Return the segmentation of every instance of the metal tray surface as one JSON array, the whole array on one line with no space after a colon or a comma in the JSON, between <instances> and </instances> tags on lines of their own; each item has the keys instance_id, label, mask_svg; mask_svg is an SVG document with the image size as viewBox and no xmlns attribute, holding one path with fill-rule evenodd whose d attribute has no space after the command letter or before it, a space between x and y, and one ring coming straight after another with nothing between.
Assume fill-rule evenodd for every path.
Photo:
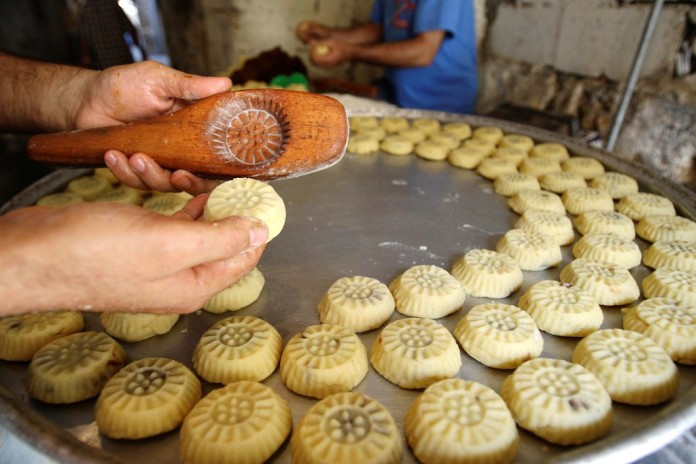
<instances>
[{"instance_id":1,"label":"metal tray surface","mask_svg":"<svg viewBox=\"0 0 696 464\"><path fill-rule=\"evenodd\" d=\"M470 171L453 168L446 162L425 161L414 156L398 157L380 153L369 155L346 155L339 164L311 175L272 183L287 205L287 221L281 234L270 243L258 266L267 281L258 301L234 314L259 316L274 325L286 341L305 327L320 323L316 306L330 285L340 277L355 275L371 276L387 284L407 268L419 264L434 264L448 270L466 251L476 248L492 249L505 232L512 228L518 216L507 207L506 199L493 191L491 182ZM27 397L25 386L27 363L0 362L0 441L17 441L43 456L47 462L116 462L143 463L178 462L178 430L141 441L111 440L99 434L94 421L94 399L71 405L46 405ZM679 365L681 381L677 398L661 406L633 407L614 403L614 421L610 434L602 440L579 447L554 446L520 429L520 447L516 463L634 461L673 441L696 424L696 369ZM673 200L682 216L696 218L696 194L634 163L623 161L575 140L551 132L494 119L428 111L355 108L348 113L381 116L431 117L444 121L463 120L475 126L496 125L508 133L522 133L537 140L564 143L575 155L592 156L602 161L608 170L623 172L638 179L642 191L658 192ZM233 313L218 315L201 311L181 317L170 333L137 343L124 343L129 361L148 356L171 357L191 367L191 354L202 333L216 321ZM404 390L388 382L370 367L368 375L356 390L372 395L385 405L401 428L406 409L421 391ZM87 170L60 170L38 181L0 208L0 213L33 203L41 196L57 190ZM482 382L499 392L503 380L512 371L489 369L462 352L462 366L458 377ZM290 402L294 426L317 400L293 394L281 382L278 370L264 382ZM561 267L539 272L525 272L522 288L501 302L513 304L530 285L541 279L558 279L559 270L571 260L570 246L565 246ZM569 360L577 340L544 334L544 356ZM471 307L491 300L467 296L463 309L438 321L451 330ZM604 328L621 327L620 308L604 308ZM291 462L288 439L270 461L280 463ZM86 314L86 330L101 330L98 314ZM369 350L379 331L360 334L360 338ZM630 271L639 283L651 271L641 266ZM405 444L403 462L416 462ZM204 383L204 394L220 386ZM21 458L23 452L18 445L12 458ZM642 250L649 245L638 238ZM395 312L391 320L404 317Z\"/></svg>"}]
</instances>

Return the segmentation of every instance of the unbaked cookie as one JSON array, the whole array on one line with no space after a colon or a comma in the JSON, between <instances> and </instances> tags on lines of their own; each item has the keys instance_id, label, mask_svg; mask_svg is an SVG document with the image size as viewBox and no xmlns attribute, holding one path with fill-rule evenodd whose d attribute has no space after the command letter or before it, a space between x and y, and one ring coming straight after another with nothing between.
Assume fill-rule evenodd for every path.
<instances>
[{"instance_id":1,"label":"unbaked cookie","mask_svg":"<svg viewBox=\"0 0 696 464\"><path fill-rule=\"evenodd\" d=\"M511 196L523 190L540 190L541 188L538 180L534 175L519 173L515 173L502 175L494 180L493 186L496 193L506 196Z\"/></svg>"},{"instance_id":2,"label":"unbaked cookie","mask_svg":"<svg viewBox=\"0 0 696 464\"><path fill-rule=\"evenodd\" d=\"M435 319L443 317L461 309L465 299L465 293L459 281L442 268L432 265L418 265L410 268L391 282L389 287L396 303L396 310L402 314L415 317L427 317Z\"/></svg>"},{"instance_id":3,"label":"unbaked cookie","mask_svg":"<svg viewBox=\"0 0 696 464\"><path fill-rule=\"evenodd\" d=\"M486 156L485 152L479 149L470 147L460 147L451 150L448 154L447 159L450 164L455 167L465 169L475 169Z\"/></svg>"},{"instance_id":4,"label":"unbaked cookie","mask_svg":"<svg viewBox=\"0 0 696 464\"><path fill-rule=\"evenodd\" d=\"M576 188L570 189L563 193L561 197L567 211L573 215L577 215L591 211L614 211L614 204L613 200L607 191L599 189L587 187L588 188Z\"/></svg>"},{"instance_id":5,"label":"unbaked cookie","mask_svg":"<svg viewBox=\"0 0 696 464\"><path fill-rule=\"evenodd\" d=\"M589 211L579 214L574 220L574 225L580 234L586 234L596 232L601 232L612 233L632 241L635 237L635 229L634 222L627 216L621 213L610 211Z\"/></svg>"},{"instance_id":6,"label":"unbaked cookie","mask_svg":"<svg viewBox=\"0 0 696 464\"><path fill-rule=\"evenodd\" d=\"M330 286L318 306L321 323L332 324L344 326L358 333L374 329L385 323L393 313L395 309L395 301L388 287L376 279L362 276L342 277Z\"/></svg>"},{"instance_id":7,"label":"unbaked cookie","mask_svg":"<svg viewBox=\"0 0 696 464\"><path fill-rule=\"evenodd\" d=\"M500 140L498 144L499 147L506 147L515 148L524 151L524 153L528 153L534 146L534 142L532 138L528 136L519 134L508 134L503 136Z\"/></svg>"},{"instance_id":8,"label":"unbaked cookie","mask_svg":"<svg viewBox=\"0 0 696 464\"><path fill-rule=\"evenodd\" d=\"M530 151L530 156L561 162L569 158L570 156L566 147L562 144L550 142L536 144Z\"/></svg>"},{"instance_id":9,"label":"unbaked cookie","mask_svg":"<svg viewBox=\"0 0 696 464\"><path fill-rule=\"evenodd\" d=\"M600 305L615 306L635 302L640 296L640 290L635 280L628 270L620 266L594 261L584 258L579 258L572 261L561 270L560 277L561 281L579 286L591 294Z\"/></svg>"},{"instance_id":10,"label":"unbaked cookie","mask_svg":"<svg viewBox=\"0 0 696 464\"><path fill-rule=\"evenodd\" d=\"M539 181L542 188L552 192L561 194L570 189L587 187L587 184L584 178L579 174L571 172L560 171L545 174L539 177Z\"/></svg>"},{"instance_id":11,"label":"unbaked cookie","mask_svg":"<svg viewBox=\"0 0 696 464\"><path fill-rule=\"evenodd\" d=\"M519 220L515 223L514 227L520 229L525 229L530 230L548 235L557 243L562 246L572 243L576 239L571 220L565 214L551 211L535 210L528 210L523 213Z\"/></svg>"},{"instance_id":12,"label":"unbaked cookie","mask_svg":"<svg viewBox=\"0 0 696 464\"><path fill-rule=\"evenodd\" d=\"M567 172L573 172L581 175L584 179L589 180L593 179L604 174L605 170L601 162L591 157L574 156L561 162L562 169Z\"/></svg>"},{"instance_id":13,"label":"unbaked cookie","mask_svg":"<svg viewBox=\"0 0 696 464\"><path fill-rule=\"evenodd\" d=\"M381 118L380 124L387 132L391 134L396 133L409 127L409 122L405 117L393 116L386 116Z\"/></svg>"},{"instance_id":14,"label":"unbaked cookie","mask_svg":"<svg viewBox=\"0 0 696 464\"><path fill-rule=\"evenodd\" d=\"M371 348L370 362L375 370L386 379L402 388L411 389L425 388L442 379L454 377L458 372L462 364L460 352L456 341L447 328L428 318L406 318L397 320L385 326Z\"/></svg>"},{"instance_id":15,"label":"unbaked cookie","mask_svg":"<svg viewBox=\"0 0 696 464\"><path fill-rule=\"evenodd\" d=\"M662 242L654 242L643 254L643 263L647 266L656 269L665 267L680 270L691 271L696 272L696 242L674 241L666 241Z\"/></svg>"},{"instance_id":16,"label":"unbaked cookie","mask_svg":"<svg viewBox=\"0 0 696 464\"><path fill-rule=\"evenodd\" d=\"M523 279L522 272L518 263L510 256L491 250L475 249L469 251L454 264L452 270L452 275L462 283L465 293L475 297L505 298L521 287Z\"/></svg>"},{"instance_id":17,"label":"unbaked cookie","mask_svg":"<svg viewBox=\"0 0 696 464\"><path fill-rule=\"evenodd\" d=\"M407 138L397 135L392 134L387 136L381 141L380 146L381 150L392 155L402 156L411 154L415 145Z\"/></svg>"},{"instance_id":18,"label":"unbaked cookie","mask_svg":"<svg viewBox=\"0 0 696 464\"><path fill-rule=\"evenodd\" d=\"M448 157L449 148L445 145L432 140L424 140L417 144L414 150L415 153L418 157L429 160L444 160Z\"/></svg>"},{"instance_id":19,"label":"unbaked cookie","mask_svg":"<svg viewBox=\"0 0 696 464\"><path fill-rule=\"evenodd\" d=\"M538 178L549 173L561 171L561 166L559 162L554 160L543 158L530 156L522 161L522 162L519 166L519 172L532 175Z\"/></svg>"},{"instance_id":20,"label":"unbaked cookie","mask_svg":"<svg viewBox=\"0 0 696 464\"><path fill-rule=\"evenodd\" d=\"M363 133L350 134L346 150L351 153L360 154L367 154L377 152L379 149L379 139Z\"/></svg>"},{"instance_id":21,"label":"unbaked cookie","mask_svg":"<svg viewBox=\"0 0 696 464\"><path fill-rule=\"evenodd\" d=\"M575 244L572 249L573 256L577 258L587 258L593 261L603 262L620 266L627 269L631 269L640 265L642 258L642 254L638 244L633 241L611 233L591 233L583 236Z\"/></svg>"},{"instance_id":22,"label":"unbaked cookie","mask_svg":"<svg viewBox=\"0 0 696 464\"><path fill-rule=\"evenodd\" d=\"M619 199L629 194L638 193L639 189L639 186L636 180L629 176L621 173L613 172L607 172L607 173L594 177L590 183L591 187L607 190L614 199Z\"/></svg>"},{"instance_id":23,"label":"unbaked cookie","mask_svg":"<svg viewBox=\"0 0 696 464\"><path fill-rule=\"evenodd\" d=\"M616 203L616 211L621 212L635 221L638 221L646 216L659 215L663 215L676 216L676 210L674 204L670 200L663 196L655 194L642 192L625 195Z\"/></svg>"},{"instance_id":24,"label":"unbaked cookie","mask_svg":"<svg viewBox=\"0 0 696 464\"><path fill-rule=\"evenodd\" d=\"M696 222L680 216L664 215L650 215L642 217L635 227L636 233L642 238L649 242L666 241L681 241L696 242Z\"/></svg>"}]
</instances>

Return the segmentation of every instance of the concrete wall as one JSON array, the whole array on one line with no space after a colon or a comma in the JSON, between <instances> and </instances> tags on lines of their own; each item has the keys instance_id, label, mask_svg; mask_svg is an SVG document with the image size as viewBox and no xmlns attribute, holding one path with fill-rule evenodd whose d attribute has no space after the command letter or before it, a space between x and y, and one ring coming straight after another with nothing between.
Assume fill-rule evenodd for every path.
<instances>
[{"instance_id":1,"label":"concrete wall","mask_svg":"<svg viewBox=\"0 0 696 464\"><path fill-rule=\"evenodd\" d=\"M499 5L489 33L488 52L496 56L532 63L550 65L559 71L593 77L604 76L613 80L624 80L629 73L647 19L652 5L645 3L620 6L616 0L520 0ZM672 72L675 54L679 47L683 33L687 7L670 5L661 12L642 71L642 76Z\"/></svg>"}]
</instances>

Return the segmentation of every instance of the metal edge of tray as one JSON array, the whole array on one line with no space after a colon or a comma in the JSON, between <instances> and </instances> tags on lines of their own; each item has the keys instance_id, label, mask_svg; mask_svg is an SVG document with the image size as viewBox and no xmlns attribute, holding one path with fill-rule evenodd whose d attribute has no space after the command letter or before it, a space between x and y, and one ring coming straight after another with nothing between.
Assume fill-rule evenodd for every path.
<instances>
[{"instance_id":1,"label":"metal edge of tray","mask_svg":"<svg viewBox=\"0 0 696 464\"><path fill-rule=\"evenodd\" d=\"M461 115L436 111L405 109L373 108L347 108L348 115L401 116L411 119L420 118L433 118L443 122L463 121L475 126L498 126L507 133L518 133L530 136L534 139L565 144L574 154L597 158L610 169L631 175L649 190L670 198L685 216L696 219L696 194L680 185L636 162L617 158L606 152L564 135L518 123L480 116ZM692 388L677 401L659 411L648 426L616 433L599 441L563 452L555 458L555 462L580 462L585 463L604 462L613 458L623 462L639 459L657 450L678 438L696 424L696 388ZM82 442L72 435L41 416L29 406L18 400L0 383L0 427L4 428L31 446L37 453L60 462L83 463L120 463L124 461L108 453ZM73 178L88 173L90 169L62 169L45 176L24 189L0 207L0 215L36 200L37 191L55 188Z\"/></svg>"}]
</instances>

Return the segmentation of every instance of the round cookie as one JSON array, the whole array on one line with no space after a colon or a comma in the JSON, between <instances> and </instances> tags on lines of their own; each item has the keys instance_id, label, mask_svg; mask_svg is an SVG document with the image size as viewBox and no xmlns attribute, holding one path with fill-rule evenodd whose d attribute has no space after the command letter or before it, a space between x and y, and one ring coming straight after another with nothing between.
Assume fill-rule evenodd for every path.
<instances>
[{"instance_id":1,"label":"round cookie","mask_svg":"<svg viewBox=\"0 0 696 464\"><path fill-rule=\"evenodd\" d=\"M640 296L640 290L635 280L628 270L620 266L594 261L584 258L579 258L572 261L561 270L560 277L562 282L579 286L591 294L600 305L615 306L635 302Z\"/></svg>"},{"instance_id":2,"label":"round cookie","mask_svg":"<svg viewBox=\"0 0 696 464\"><path fill-rule=\"evenodd\" d=\"M454 264L451 274L460 281L466 294L476 297L505 298L521 287L523 279L522 272L518 263L510 256L490 250L480 249L475 249L469 251Z\"/></svg>"},{"instance_id":3,"label":"round cookie","mask_svg":"<svg viewBox=\"0 0 696 464\"><path fill-rule=\"evenodd\" d=\"M566 147L562 144L550 142L536 144L530 151L530 156L546 159L559 162L559 163L569 158L570 156Z\"/></svg>"},{"instance_id":4,"label":"round cookie","mask_svg":"<svg viewBox=\"0 0 696 464\"><path fill-rule=\"evenodd\" d=\"M415 145L407 138L397 135L392 134L387 136L381 141L380 146L381 150L392 155L402 156L411 154Z\"/></svg>"},{"instance_id":5,"label":"round cookie","mask_svg":"<svg viewBox=\"0 0 696 464\"><path fill-rule=\"evenodd\" d=\"M377 152L380 144L378 139L369 135L362 133L356 133L350 135L347 146L347 151L356 154L367 154Z\"/></svg>"},{"instance_id":6,"label":"round cookie","mask_svg":"<svg viewBox=\"0 0 696 464\"><path fill-rule=\"evenodd\" d=\"M524 151L524 153L528 153L534 146L534 142L532 138L528 136L519 134L505 134L500 140L498 144L499 147L508 147L518 149Z\"/></svg>"},{"instance_id":7,"label":"round cookie","mask_svg":"<svg viewBox=\"0 0 696 464\"><path fill-rule=\"evenodd\" d=\"M573 215L577 215L591 211L614 211L614 202L608 192L604 190L587 187L588 188L578 188L570 189L564 192L561 197L567 211Z\"/></svg>"},{"instance_id":8,"label":"round cookie","mask_svg":"<svg viewBox=\"0 0 696 464\"><path fill-rule=\"evenodd\" d=\"M462 308L465 300L465 293L459 281L442 268L432 265L418 265L410 268L391 282L389 288L394 297L397 311L407 316L418 317L440 318L457 311Z\"/></svg>"},{"instance_id":9,"label":"round cookie","mask_svg":"<svg viewBox=\"0 0 696 464\"><path fill-rule=\"evenodd\" d=\"M405 129L409 128L409 122L405 117L393 116L386 116L381 118L380 124L389 134L393 134Z\"/></svg>"},{"instance_id":10,"label":"round cookie","mask_svg":"<svg viewBox=\"0 0 696 464\"><path fill-rule=\"evenodd\" d=\"M597 160L590 157L574 156L561 162L562 170L568 172L573 172L581 175L585 180L590 180L602 175L605 173L604 166Z\"/></svg>"},{"instance_id":11,"label":"round cookie","mask_svg":"<svg viewBox=\"0 0 696 464\"><path fill-rule=\"evenodd\" d=\"M325 324L332 324L346 327L358 333L374 329L385 323L393 313L395 309L395 301L388 287L376 279L362 276L342 277L331 285L322 299L318 307L321 322Z\"/></svg>"},{"instance_id":12,"label":"round cookie","mask_svg":"<svg viewBox=\"0 0 696 464\"><path fill-rule=\"evenodd\" d=\"M493 186L496 193L506 196L512 196L517 193L524 190L540 190L541 188L539 182L535 176L518 172L516 173L502 175L494 180Z\"/></svg>"},{"instance_id":13,"label":"round cookie","mask_svg":"<svg viewBox=\"0 0 696 464\"><path fill-rule=\"evenodd\" d=\"M475 169L486 156L485 152L479 149L471 147L459 147L449 151L447 158L448 161L452 166L463 169Z\"/></svg>"},{"instance_id":14,"label":"round cookie","mask_svg":"<svg viewBox=\"0 0 696 464\"><path fill-rule=\"evenodd\" d=\"M489 303L475 306L459 321L454 330L454 335L466 353L479 362L486 366L498 369L514 369L527 360L540 356L544 345L542 336L532 318L525 312L516 306L498 303Z\"/></svg>"},{"instance_id":15,"label":"round cookie","mask_svg":"<svg viewBox=\"0 0 696 464\"><path fill-rule=\"evenodd\" d=\"M450 149L445 145L432 140L423 140L416 145L414 151L417 156L424 159L437 161L446 159Z\"/></svg>"},{"instance_id":16,"label":"round cookie","mask_svg":"<svg viewBox=\"0 0 696 464\"><path fill-rule=\"evenodd\" d=\"M635 221L638 221L646 216L658 215L675 216L676 212L674 205L670 200L663 196L655 194L642 192L625 195L616 203L616 211L624 214Z\"/></svg>"}]
</instances>

